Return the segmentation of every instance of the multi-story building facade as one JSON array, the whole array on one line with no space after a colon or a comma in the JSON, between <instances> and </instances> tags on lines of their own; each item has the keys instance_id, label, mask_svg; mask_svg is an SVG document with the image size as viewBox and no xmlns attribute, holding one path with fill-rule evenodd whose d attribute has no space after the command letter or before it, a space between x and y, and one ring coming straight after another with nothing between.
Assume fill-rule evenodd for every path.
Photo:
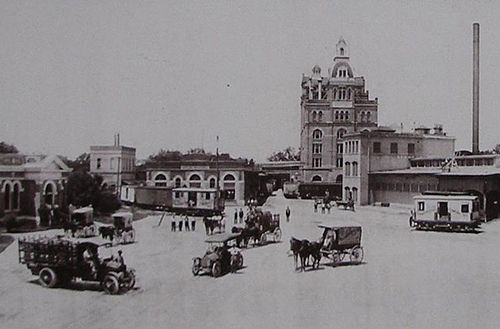
<instances>
[{"instance_id":1,"label":"multi-story building facade","mask_svg":"<svg viewBox=\"0 0 500 329\"><path fill-rule=\"evenodd\" d=\"M370 174L382 171L406 169L410 167L410 159L418 157L434 157L445 158L453 155L455 138L444 135L441 126L436 126L431 134L429 129L421 129L411 133L398 133L393 129L379 127L369 131L348 134L344 135L344 165L343 198L348 199L352 198L357 204L364 205L374 202L375 198L370 192Z\"/></svg>"},{"instance_id":2,"label":"multi-story building facade","mask_svg":"<svg viewBox=\"0 0 500 329\"><path fill-rule=\"evenodd\" d=\"M333 60L333 67L329 69L327 76L321 76L321 68L317 65L313 67L311 76L303 76L301 85L302 89L301 104L301 161L303 165L302 181L307 182L315 181L324 182L341 183L343 178L343 139L344 134L372 129L377 126L378 99L370 100L368 91L365 87L365 77L355 77L351 66L347 43L341 37L336 46L336 55Z\"/></svg>"},{"instance_id":3,"label":"multi-story building facade","mask_svg":"<svg viewBox=\"0 0 500 329\"><path fill-rule=\"evenodd\" d=\"M115 138L115 143L111 146L90 146L90 173L100 175L103 179L103 185L114 190L119 191L123 182L131 182L135 180L135 172L136 150L135 148L120 145L118 134Z\"/></svg>"}]
</instances>

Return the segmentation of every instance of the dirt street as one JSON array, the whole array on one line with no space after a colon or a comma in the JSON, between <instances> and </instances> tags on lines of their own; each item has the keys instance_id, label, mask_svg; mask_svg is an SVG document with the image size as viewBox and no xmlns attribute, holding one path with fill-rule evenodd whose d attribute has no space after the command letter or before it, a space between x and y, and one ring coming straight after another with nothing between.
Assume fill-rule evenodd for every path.
<instances>
[{"instance_id":1,"label":"dirt street","mask_svg":"<svg viewBox=\"0 0 500 329\"><path fill-rule=\"evenodd\" d=\"M408 208L357 207L355 212L333 209L331 214L314 213L312 200L285 200L280 193L269 199L264 208L281 214L282 242L243 250L245 269L216 279L209 276L193 276L191 272L192 258L203 255L206 249L203 223L198 219L197 232L170 232L170 218L166 218L161 226L157 226L159 217L153 216L134 223L137 231L137 243L121 247L127 265L136 269L138 278L137 289L120 296L107 296L94 285L74 284L71 289L49 289L41 287L25 266L18 263L17 243L13 243L0 256L0 320L4 328L281 328L497 328L500 323L500 258L500 221L483 224L481 234L426 232L412 231L408 226ZM317 240L323 232L316 226L320 223L361 225L363 229L364 264L332 267L323 260L319 270L299 272L294 271L293 257L288 256L290 236ZM227 231L232 226L234 208L227 208ZM287 204L291 210L291 221L287 223L284 216ZM115 246L104 253L117 252ZM62 233L56 229L47 234Z\"/></svg>"}]
</instances>

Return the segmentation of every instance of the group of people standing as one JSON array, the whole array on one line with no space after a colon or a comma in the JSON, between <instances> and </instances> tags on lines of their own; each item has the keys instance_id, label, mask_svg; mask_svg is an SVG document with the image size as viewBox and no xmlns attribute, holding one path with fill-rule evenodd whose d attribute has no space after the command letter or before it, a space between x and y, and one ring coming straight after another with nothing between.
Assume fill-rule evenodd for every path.
<instances>
[{"instance_id":1,"label":"group of people standing","mask_svg":"<svg viewBox=\"0 0 500 329\"><path fill-rule=\"evenodd\" d=\"M176 233L177 229L180 233L183 229L183 226L185 231L195 231L196 227L196 221L194 218L190 221L189 217L185 214L181 216L179 220L177 220L176 215L173 215L171 221L171 231Z\"/></svg>"},{"instance_id":2,"label":"group of people standing","mask_svg":"<svg viewBox=\"0 0 500 329\"><path fill-rule=\"evenodd\" d=\"M321 213L324 214L325 214L326 211L329 215L330 214L332 206L330 201L326 202L323 200L316 199L314 202L314 212L317 213L319 208L321 209Z\"/></svg>"},{"instance_id":3,"label":"group of people standing","mask_svg":"<svg viewBox=\"0 0 500 329\"><path fill-rule=\"evenodd\" d=\"M43 204L38 208L38 212L40 219L40 226L58 228L63 224L64 216L63 212L61 210L58 205L51 205Z\"/></svg>"}]
</instances>

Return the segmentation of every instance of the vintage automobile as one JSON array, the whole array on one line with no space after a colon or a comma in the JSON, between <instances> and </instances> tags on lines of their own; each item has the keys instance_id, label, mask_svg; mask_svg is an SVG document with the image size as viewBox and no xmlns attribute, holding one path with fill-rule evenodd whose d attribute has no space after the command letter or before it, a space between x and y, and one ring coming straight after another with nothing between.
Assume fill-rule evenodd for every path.
<instances>
[{"instance_id":1,"label":"vintage automobile","mask_svg":"<svg viewBox=\"0 0 500 329\"><path fill-rule=\"evenodd\" d=\"M120 244L124 244L131 243L135 242L135 230L133 227L133 214L130 212L117 212L112 215L113 225L104 225L99 227L99 232L103 238L107 238L114 242Z\"/></svg>"},{"instance_id":2,"label":"vintage automobile","mask_svg":"<svg viewBox=\"0 0 500 329\"><path fill-rule=\"evenodd\" d=\"M94 237L98 235L98 231L97 227L94 222L93 214L93 210L92 206L88 206L73 210L70 214L69 221L68 225L65 225L65 231L67 232L71 231L72 237L81 238L90 237Z\"/></svg>"},{"instance_id":3,"label":"vintage automobile","mask_svg":"<svg viewBox=\"0 0 500 329\"><path fill-rule=\"evenodd\" d=\"M415 208L411 211L409 222L410 227L414 227L418 230L447 230L455 232L473 232L480 227L482 220L479 209L479 200L477 196L466 193L458 192L447 192L442 191L438 192L425 192L421 195L414 196Z\"/></svg>"},{"instance_id":4,"label":"vintage automobile","mask_svg":"<svg viewBox=\"0 0 500 329\"><path fill-rule=\"evenodd\" d=\"M192 273L196 276L203 272L204 273L210 274L214 277L218 277L229 272L235 272L243 267L243 257L239 250L235 247L234 241L240 234L228 233L222 233L209 236L205 242L209 245L204 257L197 257L193 259Z\"/></svg>"},{"instance_id":5,"label":"vintage automobile","mask_svg":"<svg viewBox=\"0 0 500 329\"><path fill-rule=\"evenodd\" d=\"M320 239L321 249L321 255L332 260L334 265L338 264L344 260L345 256L349 255L350 262L353 264L361 263L363 259L364 253L361 243L362 228L359 226L345 226L337 227L333 226L319 225L324 231Z\"/></svg>"},{"instance_id":6,"label":"vintage automobile","mask_svg":"<svg viewBox=\"0 0 500 329\"><path fill-rule=\"evenodd\" d=\"M58 285L67 286L74 279L79 278L84 281L90 281L99 282L106 293L111 294L117 294L121 291L125 292L133 288L135 284L135 270L125 266L122 257L101 259L98 254L99 247L109 245L109 241L99 238L70 238L59 236L57 237L23 237L18 240L19 254L19 263L27 265L33 275L38 275L40 284L45 287L52 288Z\"/></svg>"}]
</instances>

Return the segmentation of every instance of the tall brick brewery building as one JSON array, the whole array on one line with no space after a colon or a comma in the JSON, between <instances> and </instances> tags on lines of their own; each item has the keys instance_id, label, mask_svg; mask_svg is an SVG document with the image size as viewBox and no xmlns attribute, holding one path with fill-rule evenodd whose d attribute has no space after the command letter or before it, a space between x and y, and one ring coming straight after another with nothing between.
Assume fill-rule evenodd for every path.
<instances>
[{"instance_id":1,"label":"tall brick brewery building","mask_svg":"<svg viewBox=\"0 0 500 329\"><path fill-rule=\"evenodd\" d=\"M303 76L301 84L302 88L301 105L301 161L303 165L303 182L321 182L342 183L343 173L343 142L342 138L344 134L367 130L377 126L378 99L369 99L368 90L365 89L365 78L360 76L355 76L350 64L348 45L345 40L341 37L336 46L336 54L326 76L322 76L321 69L318 65L313 67L311 76Z\"/></svg>"}]
</instances>

